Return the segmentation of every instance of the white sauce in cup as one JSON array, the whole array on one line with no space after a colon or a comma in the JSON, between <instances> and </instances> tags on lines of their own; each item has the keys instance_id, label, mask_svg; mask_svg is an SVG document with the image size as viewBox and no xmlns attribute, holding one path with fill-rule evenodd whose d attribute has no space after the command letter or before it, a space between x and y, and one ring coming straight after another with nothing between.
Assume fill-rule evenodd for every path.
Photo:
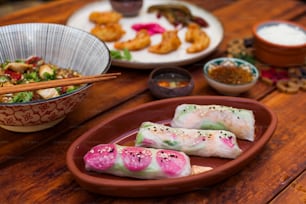
<instances>
[{"instance_id":1,"label":"white sauce in cup","mask_svg":"<svg viewBox=\"0 0 306 204\"><path fill-rule=\"evenodd\" d=\"M257 32L260 37L272 43L277 44L291 46L298 45L302 45L306 43L306 32L297 27L292 26L285 24L277 24L275 25L265 26L259 29Z\"/></svg>"}]
</instances>

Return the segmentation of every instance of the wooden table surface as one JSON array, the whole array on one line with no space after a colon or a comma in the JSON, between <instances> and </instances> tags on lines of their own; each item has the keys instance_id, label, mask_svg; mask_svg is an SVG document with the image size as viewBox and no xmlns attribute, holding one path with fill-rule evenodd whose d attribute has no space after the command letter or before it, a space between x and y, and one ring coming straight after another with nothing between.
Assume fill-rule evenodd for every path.
<instances>
[{"instance_id":1,"label":"wooden table surface","mask_svg":"<svg viewBox=\"0 0 306 204\"><path fill-rule=\"evenodd\" d=\"M278 126L272 137L261 153L243 169L233 176L215 185L192 192L173 196L153 198L121 198L104 196L91 193L81 188L72 176L66 165L65 154L70 144L83 133L92 127L116 113L155 100L147 89L147 81L150 70L137 70L115 67L111 67L110 72L122 71L122 75L118 79L97 84L90 89L87 99L80 104L76 111L72 113L61 123L55 127L41 132L23 134L0 130L0 203L252 203L306 203L306 136L305 132L306 112L306 94L301 91L296 94L287 94L279 92L275 87L259 81L254 88L240 97L255 99L264 104L277 114L278 120ZM257 21L272 19L290 20L301 24L306 25L306 5L303 1L291 0L284 1L280 0L269 1L263 0L219 0L215 1L189 0L188 2L193 3L211 12L222 22L225 31L222 43L212 55L193 64L185 66L193 75L195 82L195 88L191 95L219 95L209 87L202 75L202 66L209 59L225 55L226 44L232 39L251 36L251 28ZM11 24L29 22L44 22L65 24L70 15L75 11L93 0L66 0L64 1L55 1L38 6L16 12L0 18L0 26Z\"/></svg>"}]
</instances>

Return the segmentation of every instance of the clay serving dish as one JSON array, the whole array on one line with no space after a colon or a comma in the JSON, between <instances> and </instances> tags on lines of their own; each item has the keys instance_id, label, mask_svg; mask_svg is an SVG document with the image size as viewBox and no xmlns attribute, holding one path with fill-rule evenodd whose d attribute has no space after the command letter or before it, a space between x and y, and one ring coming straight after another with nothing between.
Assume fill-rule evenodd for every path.
<instances>
[{"instance_id":1,"label":"clay serving dish","mask_svg":"<svg viewBox=\"0 0 306 204\"><path fill-rule=\"evenodd\" d=\"M178 194L209 186L219 182L229 177L237 172L254 159L262 150L274 132L277 124L277 120L276 115L272 112L263 104L254 100L236 97L216 96L188 96L161 100L144 104L140 106L115 115L99 124L86 132L73 142L69 148L66 155L67 166L76 180L81 186L89 191L105 195L125 197L152 197L165 195ZM253 142L238 140L238 143L243 152L239 157L233 160L216 158L208 158L191 156L191 165L209 166L213 168L212 170L194 175L179 178L155 180L143 180L114 176L106 174L90 172L85 170L83 159L84 155L94 146L103 143L117 143L123 145L133 145L136 137L137 131L141 123L145 121L155 122L165 124L169 124L174 114L175 108L179 105L184 103L205 105L212 104L217 104L252 110L255 116L255 141Z\"/></svg>"},{"instance_id":2,"label":"clay serving dish","mask_svg":"<svg viewBox=\"0 0 306 204\"><path fill-rule=\"evenodd\" d=\"M157 68L152 71L149 76L148 85L149 88L152 94L156 97L161 99L165 98L169 98L189 95L192 91L194 87L194 82L192 77L190 73L185 69L178 67L160 67L162 68Z\"/></svg>"},{"instance_id":3,"label":"clay serving dish","mask_svg":"<svg viewBox=\"0 0 306 204\"><path fill-rule=\"evenodd\" d=\"M232 96L236 96L251 89L256 83L258 80L259 76L259 72L257 68L255 66L244 60L239 59L235 58L229 58L226 57L222 58L218 58L208 61L204 66L203 70L204 76L210 86L220 93L224 95ZM209 73L214 69L220 67L222 67L227 69L237 69L235 70L239 71L239 69L243 69L249 72L252 78L250 82L242 84L233 84L222 82L211 77ZM234 73L235 74L234 78L236 78L236 73L232 70L231 75L232 78ZM228 79L230 75L226 75L225 78Z\"/></svg>"},{"instance_id":4,"label":"clay serving dish","mask_svg":"<svg viewBox=\"0 0 306 204\"><path fill-rule=\"evenodd\" d=\"M271 20L269 21L260 22L254 25L252 31L254 39L254 53L257 59L266 64L281 67L287 67L299 65L303 65L306 61L306 30L304 26L292 22L281 20ZM278 40L273 40L273 42L267 38L262 37L264 36L259 35L259 30L267 28L272 26L276 26L279 25L283 25L288 26L294 30L299 32L304 33L304 41L299 44L293 44L291 45L280 41L276 42ZM285 32L284 31L280 32L276 30L274 31L284 35L284 38L297 38L293 34L292 37Z\"/></svg>"},{"instance_id":5,"label":"clay serving dish","mask_svg":"<svg viewBox=\"0 0 306 204\"><path fill-rule=\"evenodd\" d=\"M27 23L23 24L17 24L0 27L0 37L1 41L0 52L0 62L2 63L7 60L14 61L18 59L26 59L32 55L40 57L49 63L65 68L70 68L77 71L83 75L93 75L103 73L108 70L111 61L109 51L106 45L95 37L81 30L66 26L57 24L39 23ZM92 85L88 84L87 85L75 91L54 98L23 103L0 103L0 126L5 129L17 132L33 132L49 128L57 124L65 118L85 97L88 89Z\"/></svg>"}]
</instances>

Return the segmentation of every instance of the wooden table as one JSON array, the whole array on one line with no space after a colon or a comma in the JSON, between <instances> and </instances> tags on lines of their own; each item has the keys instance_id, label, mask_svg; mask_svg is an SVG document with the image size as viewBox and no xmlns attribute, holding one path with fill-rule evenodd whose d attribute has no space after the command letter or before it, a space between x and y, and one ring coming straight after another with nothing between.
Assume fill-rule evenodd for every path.
<instances>
[{"instance_id":1,"label":"wooden table","mask_svg":"<svg viewBox=\"0 0 306 204\"><path fill-rule=\"evenodd\" d=\"M77 110L69 115L62 123L57 126L45 131L34 133L21 134L0 130L0 203L269 203L306 203L306 136L305 132L306 110L306 94L301 91L296 94L285 94L278 91L275 87L259 81L252 90L240 96L257 100L264 104L278 115L278 125L274 134L262 152L248 165L235 175L216 185L192 192L173 196L157 198L141 198L137 199L109 197L88 192L81 188L75 181L67 168L65 160L65 154L70 144L84 132L114 114L141 104L155 100L147 89L147 81L150 70L135 70L116 67L111 67L111 72L121 71L122 75L118 79L94 85L90 90L87 99L80 104ZM224 40L215 53L199 62L185 66L193 75L195 82L195 88L192 95L219 95L208 86L202 75L202 66L208 59L224 56L227 42L234 38L243 38L251 35L251 27L258 21L270 19L280 19L292 21L306 25L306 5L303 1L289 0L285 1L281 0L268 1L264 0L243 0L239 1L231 0L205 1L201 0L189 0L189 1L213 13L222 22L225 32ZM0 25L4 25L28 22L47 22L64 24L72 13L92 0L67 0L63 1L55 1L38 6L16 12L0 18Z\"/></svg>"}]
</instances>

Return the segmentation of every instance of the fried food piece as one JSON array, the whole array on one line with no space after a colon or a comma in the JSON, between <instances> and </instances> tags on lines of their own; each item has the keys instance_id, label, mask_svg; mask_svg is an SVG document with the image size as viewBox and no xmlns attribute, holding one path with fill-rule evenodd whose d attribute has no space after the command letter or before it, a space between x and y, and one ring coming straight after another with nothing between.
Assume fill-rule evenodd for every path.
<instances>
[{"instance_id":1,"label":"fried food piece","mask_svg":"<svg viewBox=\"0 0 306 204\"><path fill-rule=\"evenodd\" d=\"M120 50L127 49L131 51L135 51L143 49L149 46L151 42L150 35L148 31L144 29L143 29L136 33L136 35L135 38L122 42L116 42L114 45L115 48Z\"/></svg>"},{"instance_id":2,"label":"fried food piece","mask_svg":"<svg viewBox=\"0 0 306 204\"><path fill-rule=\"evenodd\" d=\"M191 46L186 49L187 53L196 53L202 51L208 47L210 42L210 39L208 35L201 29L199 25L194 23L190 23L188 26L185 36L185 40L188 42L192 43Z\"/></svg>"},{"instance_id":3,"label":"fried food piece","mask_svg":"<svg viewBox=\"0 0 306 204\"><path fill-rule=\"evenodd\" d=\"M162 39L160 43L156 45L153 45L148 48L148 51L153 53L160 54L165 54L169 53L178 49L181 44L181 40L179 38L177 34L179 32L176 30L172 30L174 31L165 31L162 35Z\"/></svg>"},{"instance_id":4,"label":"fried food piece","mask_svg":"<svg viewBox=\"0 0 306 204\"><path fill-rule=\"evenodd\" d=\"M89 19L90 21L96 24L101 24L99 25L105 24L109 24L118 23L122 16L120 13L114 11L110 11L100 12L95 11L90 14Z\"/></svg>"},{"instance_id":5,"label":"fried food piece","mask_svg":"<svg viewBox=\"0 0 306 204\"><path fill-rule=\"evenodd\" d=\"M101 40L108 42L111 42L119 40L125 33L126 32L122 29L121 25L116 23L116 24L97 25L91 30L91 34L95 35L97 37Z\"/></svg>"}]
</instances>

